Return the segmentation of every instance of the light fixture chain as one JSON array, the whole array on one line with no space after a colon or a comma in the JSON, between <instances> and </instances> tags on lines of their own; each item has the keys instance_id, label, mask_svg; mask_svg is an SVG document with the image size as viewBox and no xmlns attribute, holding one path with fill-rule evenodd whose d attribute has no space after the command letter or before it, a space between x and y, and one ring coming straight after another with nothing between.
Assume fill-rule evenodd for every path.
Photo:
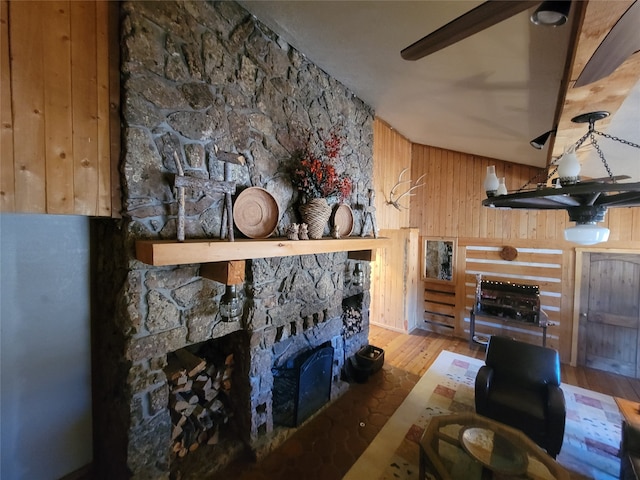
<instances>
[{"instance_id":1,"label":"light fixture chain","mask_svg":"<svg viewBox=\"0 0 640 480\"><path fill-rule=\"evenodd\" d=\"M577 151L578 149L590 135L591 135L592 131L590 128L579 140L575 142L574 146L574 150Z\"/></svg>"},{"instance_id":2,"label":"light fixture chain","mask_svg":"<svg viewBox=\"0 0 640 480\"><path fill-rule=\"evenodd\" d=\"M640 145L630 141L605 133L595 130L594 126L597 119L589 118L589 129L580 139L575 142L574 147L576 151L585 141L589 137L610 178L614 183L616 182L609 165L605 158L603 153L596 140L594 134L600 135L608 139L633 147L640 149ZM556 172L559 166L556 163L562 156L560 156L552 161L548 166L548 172L545 182L546 184ZM518 189L515 193L519 193L525 190L527 187L535 182L539 185L538 179L542 178L543 172L540 172L526 182L523 186Z\"/></svg>"},{"instance_id":3,"label":"light fixture chain","mask_svg":"<svg viewBox=\"0 0 640 480\"><path fill-rule=\"evenodd\" d=\"M600 135L611 140L616 141L623 144L637 148L640 148L640 145L624 139L601 132L593 130L595 131L593 133Z\"/></svg>"},{"instance_id":4,"label":"light fixture chain","mask_svg":"<svg viewBox=\"0 0 640 480\"><path fill-rule=\"evenodd\" d=\"M543 174L542 170L541 172L531 178L514 193L519 193L526 189L530 185L535 181L537 186L540 182L538 180ZM554 167L554 168L549 170L545 180L545 185L549 180L557 171L558 165L554 162L556 162L562 157L554 158L547 168Z\"/></svg>"},{"instance_id":5,"label":"light fixture chain","mask_svg":"<svg viewBox=\"0 0 640 480\"><path fill-rule=\"evenodd\" d=\"M591 132L590 137L592 143L608 174L613 183L617 182L616 181L606 160L603 153L598 144L594 136Z\"/></svg>"},{"instance_id":6,"label":"light fixture chain","mask_svg":"<svg viewBox=\"0 0 640 480\"><path fill-rule=\"evenodd\" d=\"M537 181L541 176L542 176L543 172L541 172L536 175L527 181L523 186L518 189L515 193L519 193L524 190L536 180L536 184L537 184L542 182ZM557 169L557 164L554 169L549 172L545 180L545 184L547 182L556 171ZM548 166L552 166L554 164L552 164Z\"/></svg>"}]
</instances>

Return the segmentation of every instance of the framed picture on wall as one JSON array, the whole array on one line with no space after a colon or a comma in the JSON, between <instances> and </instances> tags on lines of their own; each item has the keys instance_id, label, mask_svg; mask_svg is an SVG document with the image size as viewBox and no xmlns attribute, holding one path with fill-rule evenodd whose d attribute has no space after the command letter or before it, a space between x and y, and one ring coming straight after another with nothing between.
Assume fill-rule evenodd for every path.
<instances>
[{"instance_id":1,"label":"framed picture on wall","mask_svg":"<svg viewBox=\"0 0 640 480\"><path fill-rule=\"evenodd\" d=\"M423 280L453 283L455 270L455 262L456 238L436 237L423 237L422 262L422 276Z\"/></svg>"}]
</instances>

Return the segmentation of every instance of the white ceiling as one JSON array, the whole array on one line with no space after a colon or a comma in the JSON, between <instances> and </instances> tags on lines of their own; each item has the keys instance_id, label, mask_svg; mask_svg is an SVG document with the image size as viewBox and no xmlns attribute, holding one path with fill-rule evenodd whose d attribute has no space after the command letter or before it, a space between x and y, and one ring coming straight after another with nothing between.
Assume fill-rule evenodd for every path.
<instances>
[{"instance_id":1,"label":"white ceiling","mask_svg":"<svg viewBox=\"0 0 640 480\"><path fill-rule=\"evenodd\" d=\"M528 19L533 10L526 11L416 62L403 60L399 54L402 49L478 5L481 1L450 0L446 1L326 1L241 1L239 3L314 63L352 90L357 96L374 108L376 114L412 142L498 159L535 166L546 166L549 154L548 149L536 150L529 145L530 140L553 128L557 104L562 101L561 83L565 69L572 19L564 26L555 28L535 26ZM616 122L626 131L616 134L623 139L630 128L636 131L640 108L637 94L629 107L633 122L627 117Z\"/></svg>"}]
</instances>

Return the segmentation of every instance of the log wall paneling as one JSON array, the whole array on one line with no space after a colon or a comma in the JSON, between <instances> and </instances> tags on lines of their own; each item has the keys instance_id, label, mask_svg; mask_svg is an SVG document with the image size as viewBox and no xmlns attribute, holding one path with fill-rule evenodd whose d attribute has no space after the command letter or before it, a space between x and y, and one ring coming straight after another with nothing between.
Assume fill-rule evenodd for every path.
<instances>
[{"instance_id":1,"label":"log wall paneling","mask_svg":"<svg viewBox=\"0 0 640 480\"><path fill-rule=\"evenodd\" d=\"M394 184L398 181L398 177L404 168L409 168L403 176L403 180L417 180L418 177L412 176L411 165L411 143L404 137L379 118L375 118L374 125L373 154L374 158L374 187L376 194L376 218L379 229L397 229L409 227L409 208L412 200L407 196L401 199L400 203L407 207L400 210L387 203L390 191ZM410 184L406 183L397 190L400 194L408 189ZM360 196L368 192L359 192Z\"/></svg>"},{"instance_id":2,"label":"log wall paneling","mask_svg":"<svg viewBox=\"0 0 640 480\"><path fill-rule=\"evenodd\" d=\"M6 0L0 0L0 118L0 211L15 211L15 201L14 188L15 178L13 166L13 122L11 104L11 83L9 49L8 14L8 4Z\"/></svg>"},{"instance_id":3,"label":"log wall paneling","mask_svg":"<svg viewBox=\"0 0 640 480\"><path fill-rule=\"evenodd\" d=\"M397 229L395 230L382 230L381 235L390 240L390 244L384 249L379 249L375 260L371 265L372 275L370 313L370 322L396 331L409 332L415 328L419 321L419 305L423 299L418 295L420 266L419 257L419 238L417 229Z\"/></svg>"},{"instance_id":4,"label":"log wall paneling","mask_svg":"<svg viewBox=\"0 0 640 480\"><path fill-rule=\"evenodd\" d=\"M118 3L103 1L72 1L66 0L23 2L2 0L2 68L2 195L1 212L72 214L99 216L117 216L119 212L119 195L112 195L112 189L118 191L118 176L113 175L119 156L118 128L119 84Z\"/></svg>"},{"instance_id":5,"label":"log wall paneling","mask_svg":"<svg viewBox=\"0 0 640 480\"><path fill-rule=\"evenodd\" d=\"M484 279L539 285L541 306L549 318L550 325L547 330L547 345L559 350L563 361L568 362L571 354L572 319L571 306L565 288L573 284L568 265L570 255L559 248L517 247L518 255L514 261L503 260L500 256L501 246L484 243L479 244L468 238L458 250L459 254L465 257L464 282L464 315L461 319L461 327L467 337L469 333L469 315L475 299L477 274ZM504 325L499 322L493 322L485 317L476 317L476 331L488 334L504 334L535 344L542 344L542 329L517 322L509 322Z\"/></svg>"},{"instance_id":6,"label":"log wall paneling","mask_svg":"<svg viewBox=\"0 0 640 480\"><path fill-rule=\"evenodd\" d=\"M39 17L49 21L42 21L43 35L44 113L45 139L44 137L45 153L46 202L46 212L56 214L75 213L73 208L74 196L74 152L72 140L73 130L71 87L71 45L79 40L71 41L70 5L63 1L49 1L42 4ZM17 40L12 33L12 42ZM11 8L18 8L12 3Z\"/></svg>"}]
</instances>

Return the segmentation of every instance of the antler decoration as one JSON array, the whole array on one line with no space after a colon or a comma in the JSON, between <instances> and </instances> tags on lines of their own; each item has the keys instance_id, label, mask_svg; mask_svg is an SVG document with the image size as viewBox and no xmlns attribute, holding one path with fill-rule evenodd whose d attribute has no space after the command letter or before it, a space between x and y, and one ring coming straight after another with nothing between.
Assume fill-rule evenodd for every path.
<instances>
[{"instance_id":1,"label":"antler decoration","mask_svg":"<svg viewBox=\"0 0 640 480\"><path fill-rule=\"evenodd\" d=\"M408 183L410 184L413 181L410 179L406 180L402 180L403 174L409 169L408 167L403 169L399 175L397 183L392 187L387 204L392 205L398 210L410 208L403 205L400 205L399 200L406 196L414 196L415 194L410 192L416 189L425 185L425 183L419 183L424 178L426 174L421 175L409 189L394 199L394 197L399 186Z\"/></svg>"}]
</instances>

